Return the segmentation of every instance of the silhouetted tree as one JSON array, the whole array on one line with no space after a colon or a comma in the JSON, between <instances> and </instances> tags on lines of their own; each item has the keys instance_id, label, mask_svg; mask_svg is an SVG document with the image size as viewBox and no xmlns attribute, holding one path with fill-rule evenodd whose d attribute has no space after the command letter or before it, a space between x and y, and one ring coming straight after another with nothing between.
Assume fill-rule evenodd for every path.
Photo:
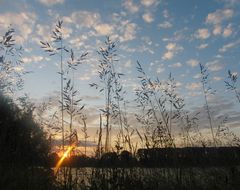
<instances>
[{"instance_id":1,"label":"silhouetted tree","mask_svg":"<svg viewBox=\"0 0 240 190\"><path fill-rule=\"evenodd\" d=\"M50 147L43 131L33 119L33 113L34 107L31 105L26 105L23 101L23 104L21 108L14 103L11 99L4 96L0 92L0 151L1 153L0 158L0 162L12 164L31 165L42 165L46 164Z\"/></svg>"}]
</instances>

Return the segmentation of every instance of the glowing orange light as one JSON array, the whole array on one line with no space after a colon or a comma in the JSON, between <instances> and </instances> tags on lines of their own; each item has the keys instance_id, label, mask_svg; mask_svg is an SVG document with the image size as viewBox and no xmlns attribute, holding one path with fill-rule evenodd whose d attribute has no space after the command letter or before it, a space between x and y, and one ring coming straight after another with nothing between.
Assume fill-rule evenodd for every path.
<instances>
[{"instance_id":1,"label":"glowing orange light","mask_svg":"<svg viewBox=\"0 0 240 190\"><path fill-rule=\"evenodd\" d=\"M57 163L54 169L54 175L56 175L58 171L58 170L60 167L65 158L67 157L69 153L74 147L74 145L70 146L68 148L64 153L61 158Z\"/></svg>"}]
</instances>

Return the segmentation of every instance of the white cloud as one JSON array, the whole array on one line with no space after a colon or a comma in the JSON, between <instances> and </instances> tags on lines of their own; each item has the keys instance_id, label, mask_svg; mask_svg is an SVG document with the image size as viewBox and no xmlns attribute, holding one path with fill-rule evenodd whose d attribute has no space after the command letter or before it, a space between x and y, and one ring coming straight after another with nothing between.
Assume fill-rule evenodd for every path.
<instances>
[{"instance_id":1,"label":"white cloud","mask_svg":"<svg viewBox=\"0 0 240 190\"><path fill-rule=\"evenodd\" d=\"M224 29L223 33L223 37L227 37L232 36L230 35L234 32L233 31L230 24Z\"/></svg>"},{"instance_id":2,"label":"white cloud","mask_svg":"<svg viewBox=\"0 0 240 190\"><path fill-rule=\"evenodd\" d=\"M49 41L51 37L51 33L52 29L51 26L47 25L45 25L37 24L36 27L36 32L39 38L34 37L36 38L32 39L36 41L38 40ZM70 37L72 33L72 29L69 25L69 27L63 27L62 30L63 37L66 39Z\"/></svg>"},{"instance_id":3,"label":"white cloud","mask_svg":"<svg viewBox=\"0 0 240 190\"><path fill-rule=\"evenodd\" d=\"M182 67L182 64L179 62L176 63L171 65L169 65L169 67L176 68Z\"/></svg>"},{"instance_id":4,"label":"white cloud","mask_svg":"<svg viewBox=\"0 0 240 190\"><path fill-rule=\"evenodd\" d=\"M20 66L16 66L13 68L16 72L20 72L24 71L24 67Z\"/></svg>"},{"instance_id":5,"label":"white cloud","mask_svg":"<svg viewBox=\"0 0 240 190\"><path fill-rule=\"evenodd\" d=\"M194 76L193 78L197 79L201 78L201 74L199 73L195 75Z\"/></svg>"},{"instance_id":6,"label":"white cloud","mask_svg":"<svg viewBox=\"0 0 240 190\"><path fill-rule=\"evenodd\" d=\"M150 37L146 36L142 36L144 37L141 37L141 41L142 39L147 45L151 46L152 45L152 41Z\"/></svg>"},{"instance_id":7,"label":"white cloud","mask_svg":"<svg viewBox=\"0 0 240 190\"><path fill-rule=\"evenodd\" d=\"M148 52L151 54L154 54L154 52L151 48L146 46L147 45L143 45L139 46L137 51L142 53L145 52L143 53Z\"/></svg>"},{"instance_id":8,"label":"white cloud","mask_svg":"<svg viewBox=\"0 0 240 190\"><path fill-rule=\"evenodd\" d=\"M165 53L164 54L162 58L164 60L169 60L173 58L174 54L173 52L168 51Z\"/></svg>"},{"instance_id":9,"label":"white cloud","mask_svg":"<svg viewBox=\"0 0 240 190\"><path fill-rule=\"evenodd\" d=\"M207 28L203 28L201 29L197 29L199 30L195 33L195 37L198 39L206 39L210 37L210 34L208 29Z\"/></svg>"},{"instance_id":10,"label":"white cloud","mask_svg":"<svg viewBox=\"0 0 240 190\"><path fill-rule=\"evenodd\" d=\"M80 36L79 36L75 38L70 39L69 42L69 43L75 47L75 48L79 47L83 47L85 45L85 41L89 38L86 37L88 36L82 35Z\"/></svg>"},{"instance_id":11,"label":"white cloud","mask_svg":"<svg viewBox=\"0 0 240 190\"><path fill-rule=\"evenodd\" d=\"M163 12L163 14L164 18L168 18L169 17L169 13L168 10L165 9Z\"/></svg>"},{"instance_id":12,"label":"white cloud","mask_svg":"<svg viewBox=\"0 0 240 190\"><path fill-rule=\"evenodd\" d=\"M136 48L133 48L129 47L126 45L121 44L119 47L120 49L127 52L132 53L137 51Z\"/></svg>"},{"instance_id":13,"label":"white cloud","mask_svg":"<svg viewBox=\"0 0 240 190\"><path fill-rule=\"evenodd\" d=\"M166 45L167 53L166 51L162 57L163 60L168 60L172 59L174 55L182 51L183 51L184 48L183 47L178 45L175 43L169 43Z\"/></svg>"},{"instance_id":14,"label":"white cloud","mask_svg":"<svg viewBox=\"0 0 240 190\"><path fill-rule=\"evenodd\" d=\"M120 24L122 25L119 25L120 34L121 33L122 33L120 37L119 37L121 42L126 41L132 40L136 38L136 34L137 26L135 23L130 23L129 21L125 21Z\"/></svg>"},{"instance_id":15,"label":"white cloud","mask_svg":"<svg viewBox=\"0 0 240 190\"><path fill-rule=\"evenodd\" d=\"M199 83L189 83L186 85L186 89L191 90L195 90L201 88L201 84Z\"/></svg>"},{"instance_id":16,"label":"white cloud","mask_svg":"<svg viewBox=\"0 0 240 190\"><path fill-rule=\"evenodd\" d=\"M63 4L64 2L64 0L39 0L39 2L46 6L52 6L58 4Z\"/></svg>"},{"instance_id":17,"label":"white cloud","mask_svg":"<svg viewBox=\"0 0 240 190\"><path fill-rule=\"evenodd\" d=\"M204 49L209 46L208 45L207 43L206 43L202 44L201 44L196 48L200 49Z\"/></svg>"},{"instance_id":18,"label":"white cloud","mask_svg":"<svg viewBox=\"0 0 240 190\"><path fill-rule=\"evenodd\" d=\"M122 42L131 40L135 39L136 36L137 24L133 23L128 20L123 20L121 16L122 15L120 15L116 13L113 14L113 23L103 23L101 17L101 16L98 12L82 11L75 11L77 12L73 12L70 16L63 17L63 20L65 23L75 25L77 29L84 28L91 29L93 29L88 32L88 36L102 36L111 35L112 38L116 40L117 39Z\"/></svg>"},{"instance_id":19,"label":"white cloud","mask_svg":"<svg viewBox=\"0 0 240 190\"><path fill-rule=\"evenodd\" d=\"M79 28L83 27L87 28L91 28L101 23L101 18L100 14L96 12L82 11L76 11L71 14L70 17L63 17L63 21L67 23L76 24L76 27Z\"/></svg>"},{"instance_id":20,"label":"white cloud","mask_svg":"<svg viewBox=\"0 0 240 190\"><path fill-rule=\"evenodd\" d=\"M20 35L17 39L17 42L22 43L26 40L29 39L30 34L32 34L33 28L35 24L36 20L36 15L33 13L28 12L14 13L6 12L8 13L0 14L0 24L1 28L7 29L10 25L18 31L19 31Z\"/></svg>"},{"instance_id":21,"label":"white cloud","mask_svg":"<svg viewBox=\"0 0 240 190\"><path fill-rule=\"evenodd\" d=\"M221 25L223 21L228 20L233 17L234 13L235 12L231 9L221 9L223 10L218 10L212 13L209 13L207 17L206 18L206 23L208 24L212 24L213 26L213 34L216 35L221 35L226 38L227 37L231 36L233 32L231 25L230 23L226 28L223 29L223 27Z\"/></svg>"},{"instance_id":22,"label":"white cloud","mask_svg":"<svg viewBox=\"0 0 240 190\"><path fill-rule=\"evenodd\" d=\"M84 76L79 77L79 80L84 81L90 80L92 78L87 74L82 75Z\"/></svg>"},{"instance_id":23,"label":"white cloud","mask_svg":"<svg viewBox=\"0 0 240 190\"><path fill-rule=\"evenodd\" d=\"M165 71L164 64L160 64L160 66L158 67L156 72L159 73L161 73Z\"/></svg>"},{"instance_id":24,"label":"white cloud","mask_svg":"<svg viewBox=\"0 0 240 190\"><path fill-rule=\"evenodd\" d=\"M134 3L132 0L125 0L123 3L123 7L129 11L129 12L133 13L137 13L139 10L139 6L135 4Z\"/></svg>"},{"instance_id":25,"label":"white cloud","mask_svg":"<svg viewBox=\"0 0 240 190\"><path fill-rule=\"evenodd\" d=\"M179 48L176 43L168 43L166 47L167 50L172 51L180 49Z\"/></svg>"},{"instance_id":26,"label":"white cloud","mask_svg":"<svg viewBox=\"0 0 240 190\"><path fill-rule=\"evenodd\" d=\"M209 13L206 19L206 23L211 24L215 24L213 25L219 24L223 21L229 19L233 17L234 13L235 12L231 9L226 9L222 10L218 10L212 13Z\"/></svg>"},{"instance_id":27,"label":"white cloud","mask_svg":"<svg viewBox=\"0 0 240 190\"><path fill-rule=\"evenodd\" d=\"M126 61L126 63L124 65L125 68L130 68L133 64L131 60L130 60Z\"/></svg>"},{"instance_id":28,"label":"white cloud","mask_svg":"<svg viewBox=\"0 0 240 190\"><path fill-rule=\"evenodd\" d=\"M189 96L194 97L201 95L201 91L199 91L195 92L197 91L194 92L192 91L188 93Z\"/></svg>"},{"instance_id":29,"label":"white cloud","mask_svg":"<svg viewBox=\"0 0 240 190\"><path fill-rule=\"evenodd\" d=\"M237 40L237 41L229 43L225 45L217 51L219 51L219 52L223 53L227 51L232 48L233 48L239 44L240 42L240 40Z\"/></svg>"},{"instance_id":30,"label":"white cloud","mask_svg":"<svg viewBox=\"0 0 240 190\"><path fill-rule=\"evenodd\" d=\"M44 39L44 41L49 39L50 35L50 33L51 29L49 25L43 25L37 24L36 28L36 32L38 36L40 36L43 41Z\"/></svg>"},{"instance_id":31,"label":"white cloud","mask_svg":"<svg viewBox=\"0 0 240 190\"><path fill-rule=\"evenodd\" d=\"M215 77L212 78L216 81L218 81L222 80L222 77L215 76Z\"/></svg>"},{"instance_id":32,"label":"white cloud","mask_svg":"<svg viewBox=\"0 0 240 190\"><path fill-rule=\"evenodd\" d=\"M176 83L176 87L181 87L182 85L182 83L178 81Z\"/></svg>"},{"instance_id":33,"label":"white cloud","mask_svg":"<svg viewBox=\"0 0 240 190\"><path fill-rule=\"evenodd\" d=\"M198 66L199 62L199 61L195 59L191 59L186 62L189 66L194 67Z\"/></svg>"},{"instance_id":34,"label":"white cloud","mask_svg":"<svg viewBox=\"0 0 240 190\"><path fill-rule=\"evenodd\" d=\"M159 24L158 27L161 28L168 29L166 28L171 28L172 26L173 25L169 22L167 21L163 21L165 22Z\"/></svg>"},{"instance_id":35,"label":"white cloud","mask_svg":"<svg viewBox=\"0 0 240 190\"><path fill-rule=\"evenodd\" d=\"M154 21L154 19L151 13L144 13L142 16L143 20L148 23L150 23Z\"/></svg>"},{"instance_id":36,"label":"white cloud","mask_svg":"<svg viewBox=\"0 0 240 190\"><path fill-rule=\"evenodd\" d=\"M66 28L68 27L64 27L62 31L62 33L65 39L70 37L72 33L72 29L70 27Z\"/></svg>"},{"instance_id":37,"label":"white cloud","mask_svg":"<svg viewBox=\"0 0 240 190\"><path fill-rule=\"evenodd\" d=\"M156 6L161 2L158 0L141 0L141 4L145 6L145 7L149 7L153 5Z\"/></svg>"},{"instance_id":38,"label":"white cloud","mask_svg":"<svg viewBox=\"0 0 240 190\"><path fill-rule=\"evenodd\" d=\"M103 35L104 36L112 34L113 30L113 26L112 26L108 24L100 24L95 26L94 27L94 28L99 35Z\"/></svg>"},{"instance_id":39,"label":"white cloud","mask_svg":"<svg viewBox=\"0 0 240 190\"><path fill-rule=\"evenodd\" d=\"M223 64L219 63L219 61L217 60L216 60L206 63L206 65L209 70L213 72L219 71L223 69Z\"/></svg>"},{"instance_id":40,"label":"white cloud","mask_svg":"<svg viewBox=\"0 0 240 190\"><path fill-rule=\"evenodd\" d=\"M219 25L215 25L213 30L213 34L216 35L220 35L222 30L222 27Z\"/></svg>"},{"instance_id":41,"label":"white cloud","mask_svg":"<svg viewBox=\"0 0 240 190\"><path fill-rule=\"evenodd\" d=\"M35 56L23 57L22 59L25 64L34 63L36 63L41 61L45 58L41 56L37 56L33 55Z\"/></svg>"},{"instance_id":42,"label":"white cloud","mask_svg":"<svg viewBox=\"0 0 240 190\"><path fill-rule=\"evenodd\" d=\"M227 3L226 4L226 6L233 6L240 3L240 1L238 0L219 0L219 2Z\"/></svg>"}]
</instances>

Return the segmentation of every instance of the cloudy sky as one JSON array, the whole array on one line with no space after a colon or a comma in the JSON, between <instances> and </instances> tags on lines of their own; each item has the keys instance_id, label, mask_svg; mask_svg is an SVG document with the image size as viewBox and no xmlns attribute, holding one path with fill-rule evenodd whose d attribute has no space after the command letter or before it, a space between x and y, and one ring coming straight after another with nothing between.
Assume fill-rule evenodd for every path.
<instances>
[{"instance_id":1,"label":"cloudy sky","mask_svg":"<svg viewBox=\"0 0 240 190\"><path fill-rule=\"evenodd\" d=\"M45 98L56 94L60 87L59 74L59 59L48 56L41 48L39 42L50 40L51 32L58 19L63 20L64 34L64 43L78 54L89 52L88 59L84 64L79 66L76 76L76 83L87 109L92 110L101 104L101 100L95 90L89 87L89 83L97 81L98 48L102 45L106 36L110 36L117 44L119 61L116 66L119 71L125 74L121 80L128 93L127 97L131 103L134 98L134 89L138 88L139 82L137 77L136 60L140 62L148 75L152 77L157 77L161 80L165 80L171 72L177 82L179 92L185 99L188 109L199 109L203 106L204 100L201 90L199 62L205 65L210 74L209 78L210 84L217 94L209 100L213 108L225 110L225 113L234 113L234 118L240 110L233 93L227 91L224 82L227 77L227 69L240 74L240 0L160 0L41 0L0 0L0 32L2 36L9 26L13 27L16 31L16 42L24 47L23 62L23 69L34 72L25 77L25 86L23 92L28 93L30 97L40 101Z\"/></svg>"}]
</instances>

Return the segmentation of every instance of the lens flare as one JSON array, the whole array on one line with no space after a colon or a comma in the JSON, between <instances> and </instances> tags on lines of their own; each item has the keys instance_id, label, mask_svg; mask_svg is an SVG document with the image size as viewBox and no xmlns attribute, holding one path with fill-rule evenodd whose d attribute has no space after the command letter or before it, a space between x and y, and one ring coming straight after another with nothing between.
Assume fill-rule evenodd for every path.
<instances>
[{"instance_id":1,"label":"lens flare","mask_svg":"<svg viewBox=\"0 0 240 190\"><path fill-rule=\"evenodd\" d=\"M74 147L74 145L70 146L68 148L64 153L61 158L57 163L54 169L54 175L56 175L58 171L58 170L66 157L67 157L70 152Z\"/></svg>"}]
</instances>

